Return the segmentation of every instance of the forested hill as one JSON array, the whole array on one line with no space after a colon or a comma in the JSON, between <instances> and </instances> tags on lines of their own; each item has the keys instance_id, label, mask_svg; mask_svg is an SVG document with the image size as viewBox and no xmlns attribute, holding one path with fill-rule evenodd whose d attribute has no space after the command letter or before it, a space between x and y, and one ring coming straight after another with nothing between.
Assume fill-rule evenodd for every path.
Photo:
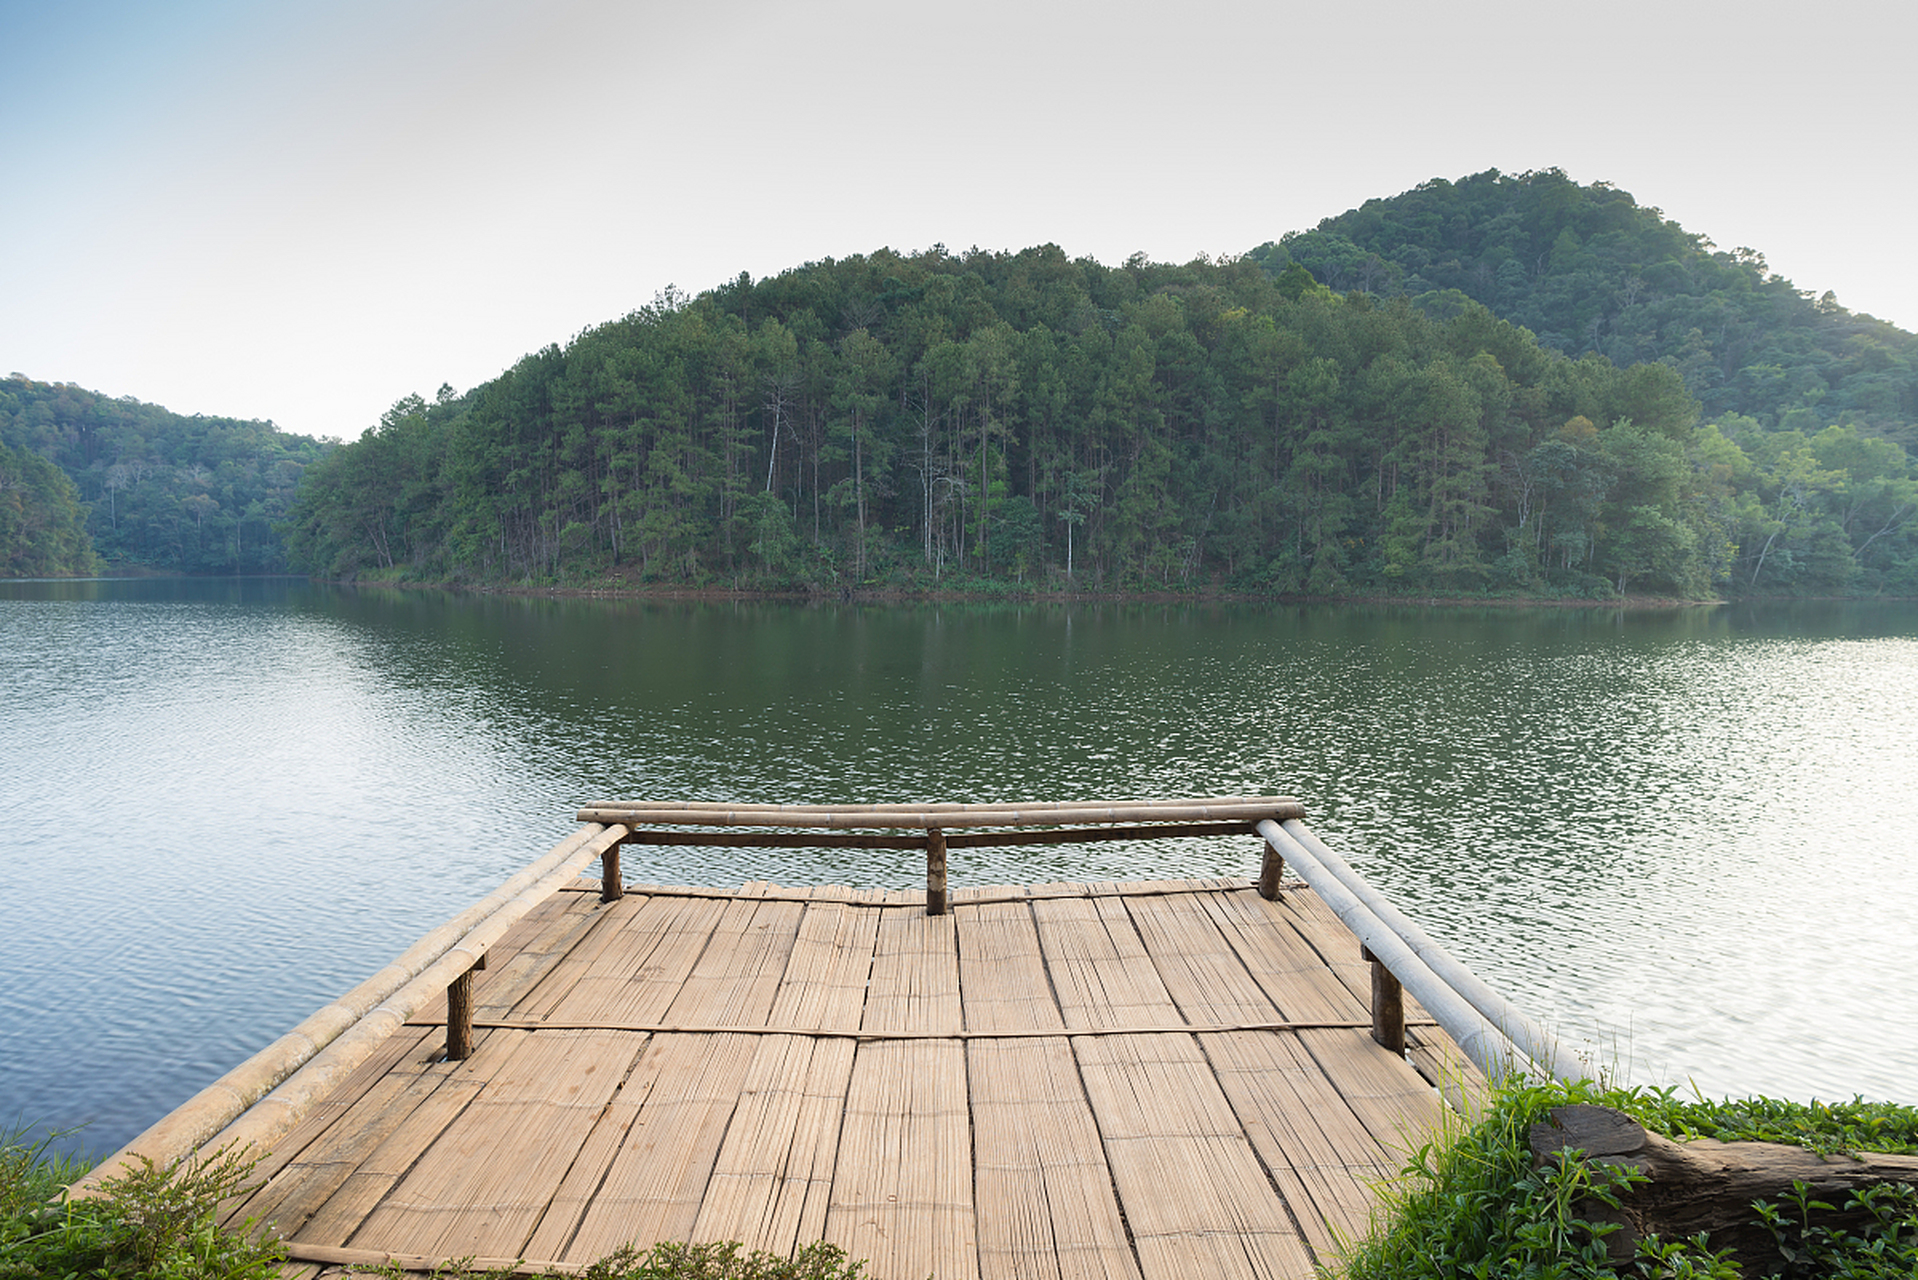
<instances>
[{"instance_id":1,"label":"forested hill","mask_svg":"<svg viewBox=\"0 0 1918 1280\"><path fill-rule=\"evenodd\" d=\"M286 515L304 470L326 448L317 440L281 432L269 422L183 415L131 399L116 399L67 384L35 381L16 374L0 382L0 576L54 576L95 572L101 565L193 573L285 572L289 564L275 524ZM8 485L9 466L39 481Z\"/></svg>"},{"instance_id":2,"label":"forested hill","mask_svg":"<svg viewBox=\"0 0 1918 1280\"><path fill-rule=\"evenodd\" d=\"M311 465L285 529L295 562L319 574L478 582L653 583L818 589L1013 586L1290 592L1515 592L1535 594L1918 591L1918 482L1900 445L1836 420L1702 419L1682 362L1619 365L1595 350L1573 358L1460 295L1389 297L1383 276L1326 289L1302 269L1268 273L1256 259L1106 266L1046 246L1015 253L879 252L736 281L693 298L678 294L535 354L468 395L404 399L362 437Z\"/></svg>"},{"instance_id":3,"label":"forested hill","mask_svg":"<svg viewBox=\"0 0 1918 1280\"><path fill-rule=\"evenodd\" d=\"M1595 351L1622 365L1662 360L1680 371L1707 418L1737 413L1765 425L1813 432L1833 423L1851 423L1918 449L1918 336L1844 308L1830 291L1816 297L1770 271L1763 255L1748 247L1724 251L1606 183L1582 187L1557 170L1510 176L1492 170L1454 181L1436 180L1389 199L1378 199L1252 251L1274 273L1295 261L1339 292L1357 288L1379 298L1405 296L1441 313L1463 294L1536 334L1542 346L1573 356Z\"/></svg>"},{"instance_id":4,"label":"forested hill","mask_svg":"<svg viewBox=\"0 0 1918 1280\"><path fill-rule=\"evenodd\" d=\"M100 566L85 531L85 510L71 481L59 468L36 453L12 449L0 438L0 578L85 576L96 572Z\"/></svg>"}]
</instances>

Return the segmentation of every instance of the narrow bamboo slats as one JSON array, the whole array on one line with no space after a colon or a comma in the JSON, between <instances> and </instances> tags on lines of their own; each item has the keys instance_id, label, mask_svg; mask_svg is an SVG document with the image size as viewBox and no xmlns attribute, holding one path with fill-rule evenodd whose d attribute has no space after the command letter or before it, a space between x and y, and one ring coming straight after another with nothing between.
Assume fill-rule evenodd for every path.
<instances>
[{"instance_id":1,"label":"narrow bamboo slats","mask_svg":"<svg viewBox=\"0 0 1918 1280\"><path fill-rule=\"evenodd\" d=\"M471 980L472 1054L461 1062L443 1057L444 995L427 1002L274 1144L261 1187L231 1211L275 1224L296 1261L403 1259L417 1266L468 1255L577 1269L627 1242L734 1240L783 1254L823 1237L866 1259L872 1280L1308 1276L1365 1226L1374 1184L1427 1136L1442 1107L1429 1079L1372 1041L1358 944L1314 895L1293 885L1268 902L1249 879L959 888L946 915L927 916L918 892L749 885L731 892L641 885L602 903L597 880L578 879L504 930ZM1408 999L1413 1040L1432 1032Z\"/></svg>"},{"instance_id":2,"label":"narrow bamboo slats","mask_svg":"<svg viewBox=\"0 0 1918 1280\"><path fill-rule=\"evenodd\" d=\"M1443 1109L1434 1083L1470 1090L1483 1082L1410 991L1403 994L1404 1052L1373 1039L1372 970L1352 933L1316 894L1281 878L1287 862L1322 871L1297 803L1282 796L1021 804L761 805L645 801L581 809L587 827L404 963L401 974L326 1014L336 1039L227 1092L237 1099L278 1087L218 1133L271 1146L261 1185L230 1210L274 1225L299 1264L401 1260L414 1270L470 1255L575 1271L623 1244L733 1239L783 1255L821 1237L866 1260L872 1280L1310 1276L1366 1227L1375 1185L1427 1137ZM945 851L981 845L1262 834L1260 871L1252 878L982 886L948 884ZM623 885L616 856L627 841L925 850L926 890ZM208 1116L155 1127L203 1141Z\"/></svg>"}]
</instances>

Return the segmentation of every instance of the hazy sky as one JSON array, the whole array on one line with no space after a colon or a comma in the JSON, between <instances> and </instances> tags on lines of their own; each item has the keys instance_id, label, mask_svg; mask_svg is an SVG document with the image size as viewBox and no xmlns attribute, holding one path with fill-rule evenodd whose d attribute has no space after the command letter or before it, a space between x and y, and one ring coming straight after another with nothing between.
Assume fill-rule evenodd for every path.
<instances>
[{"instance_id":1,"label":"hazy sky","mask_svg":"<svg viewBox=\"0 0 1918 1280\"><path fill-rule=\"evenodd\" d=\"M490 379L526 353L646 304L669 282L689 291L886 246L1015 249L1047 242L1107 262L1232 254L1432 177L1559 167L1580 183L1608 180L1725 247L1751 245L1801 288L1835 291L1848 307L1918 329L1912 46L1918 23L1906 0L1761 7L1747 3L1289 3L838 2L729 0L0 0L0 367L186 411L270 419L295 432L354 438L399 397Z\"/></svg>"}]
</instances>

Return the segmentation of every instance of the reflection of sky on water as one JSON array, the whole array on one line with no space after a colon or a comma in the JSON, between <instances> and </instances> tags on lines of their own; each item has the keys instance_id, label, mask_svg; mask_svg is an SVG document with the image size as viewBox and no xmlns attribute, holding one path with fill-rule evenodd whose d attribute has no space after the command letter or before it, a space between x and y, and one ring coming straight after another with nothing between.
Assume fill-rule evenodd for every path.
<instances>
[{"instance_id":1,"label":"reflection of sky on water","mask_svg":"<svg viewBox=\"0 0 1918 1280\"><path fill-rule=\"evenodd\" d=\"M822 608L463 598L227 583L6 591L0 617L0 928L10 938L0 999L0 1096L30 1119L99 1118L86 1144L111 1147L562 838L574 807L595 799L865 800L1110 798L1276 791L1304 799L1316 830L1498 988L1641 1081L1696 1082L1707 1092L1918 1097L1918 994L1884 983L1918 930L1910 873L1918 814L1918 612L1673 613L1121 608ZM954 851L955 883L1255 873L1259 850L1251 839ZM628 877L672 882L914 884L923 873L911 854L632 847Z\"/></svg>"}]
</instances>

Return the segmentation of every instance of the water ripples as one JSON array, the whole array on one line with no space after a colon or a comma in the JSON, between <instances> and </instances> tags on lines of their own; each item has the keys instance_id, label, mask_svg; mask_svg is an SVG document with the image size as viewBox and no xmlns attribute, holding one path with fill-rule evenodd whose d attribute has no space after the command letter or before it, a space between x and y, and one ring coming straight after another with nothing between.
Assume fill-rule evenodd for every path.
<instances>
[{"instance_id":1,"label":"water ripples","mask_svg":"<svg viewBox=\"0 0 1918 1280\"><path fill-rule=\"evenodd\" d=\"M9 940L0 992L0 1100L32 1121L94 1121L84 1143L109 1149L563 838L580 803L643 797L788 801L1049 799L1277 792L1305 799L1314 828L1488 980L1628 1077L1718 1092L1918 1097L1918 997L1876 979L1918 930L1910 870L1918 832L1918 612L1770 615L1299 609L832 609L515 600L219 584L130 585L85 592L0 591L0 927ZM1254 873L1257 842L1239 839L955 852L957 883ZM668 882L911 885L923 874L912 858L874 852L629 848L628 876Z\"/></svg>"}]
</instances>

